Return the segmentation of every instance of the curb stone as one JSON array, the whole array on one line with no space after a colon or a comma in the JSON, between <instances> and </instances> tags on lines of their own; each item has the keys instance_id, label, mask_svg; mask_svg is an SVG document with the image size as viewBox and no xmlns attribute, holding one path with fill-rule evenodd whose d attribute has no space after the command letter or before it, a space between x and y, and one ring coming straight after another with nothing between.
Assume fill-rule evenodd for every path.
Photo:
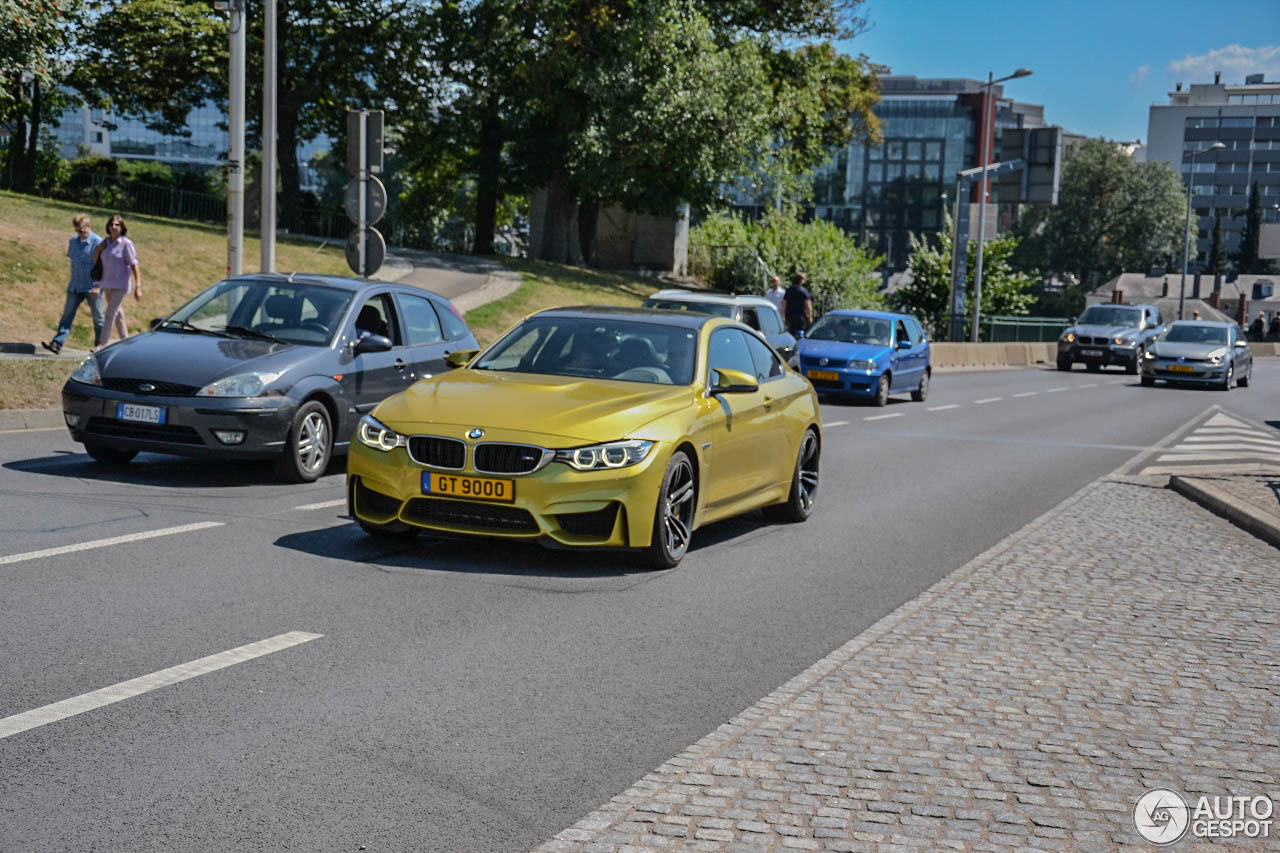
<instances>
[{"instance_id":1,"label":"curb stone","mask_svg":"<svg viewBox=\"0 0 1280 853\"><path fill-rule=\"evenodd\" d=\"M1276 547L1280 547L1280 517L1263 511L1235 498L1222 490L1206 482L1174 474L1169 481L1169 488Z\"/></svg>"}]
</instances>

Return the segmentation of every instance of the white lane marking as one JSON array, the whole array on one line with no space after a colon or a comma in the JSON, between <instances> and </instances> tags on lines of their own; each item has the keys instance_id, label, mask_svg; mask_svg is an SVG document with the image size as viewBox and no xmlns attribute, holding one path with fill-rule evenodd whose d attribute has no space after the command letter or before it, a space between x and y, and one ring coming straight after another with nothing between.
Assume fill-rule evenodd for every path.
<instances>
[{"instance_id":1,"label":"white lane marking","mask_svg":"<svg viewBox=\"0 0 1280 853\"><path fill-rule=\"evenodd\" d=\"M1124 379L1119 380L1113 380L1108 383L1112 385L1127 384L1132 380Z\"/></svg>"},{"instance_id":2,"label":"white lane marking","mask_svg":"<svg viewBox=\"0 0 1280 853\"><path fill-rule=\"evenodd\" d=\"M932 407L928 408L927 411L940 411L957 408L959 407L959 404L947 404L949 405L944 405Z\"/></svg>"},{"instance_id":3,"label":"white lane marking","mask_svg":"<svg viewBox=\"0 0 1280 853\"><path fill-rule=\"evenodd\" d=\"M976 400L973 403L979 405L1003 400L1003 397L993 397L991 398L987 398Z\"/></svg>"},{"instance_id":4,"label":"white lane marking","mask_svg":"<svg viewBox=\"0 0 1280 853\"><path fill-rule=\"evenodd\" d=\"M1033 392L1024 392L1011 395L1014 398L1021 398L1038 395L1039 392L1031 391Z\"/></svg>"},{"instance_id":5,"label":"white lane marking","mask_svg":"<svg viewBox=\"0 0 1280 853\"><path fill-rule=\"evenodd\" d=\"M1194 447L1209 444L1215 444L1225 442L1233 443L1239 446L1251 446L1280 449L1280 441L1253 436L1237 435L1197 435L1180 442L1179 447L1184 445Z\"/></svg>"},{"instance_id":6,"label":"white lane marking","mask_svg":"<svg viewBox=\"0 0 1280 853\"><path fill-rule=\"evenodd\" d=\"M61 431L67 429L64 425L63 427L37 428L32 428L10 429L0 430L0 434L8 434L28 432Z\"/></svg>"},{"instance_id":7,"label":"white lane marking","mask_svg":"<svg viewBox=\"0 0 1280 853\"><path fill-rule=\"evenodd\" d=\"M0 719L0 739L34 728L52 723L170 685L206 674L319 638L324 635L294 631L263 640L172 667L35 709Z\"/></svg>"},{"instance_id":8,"label":"white lane marking","mask_svg":"<svg viewBox=\"0 0 1280 853\"><path fill-rule=\"evenodd\" d=\"M224 526L224 522L200 522L174 527L125 535L71 545L62 546L0 557L0 565L15 563L35 559L160 537L215 527Z\"/></svg>"},{"instance_id":9,"label":"white lane marking","mask_svg":"<svg viewBox=\"0 0 1280 853\"><path fill-rule=\"evenodd\" d=\"M313 510L330 508L345 505L346 499L342 499L305 505L298 506L293 509L297 510Z\"/></svg>"},{"instance_id":10,"label":"white lane marking","mask_svg":"<svg viewBox=\"0 0 1280 853\"><path fill-rule=\"evenodd\" d=\"M829 428L842 426L851 424L849 421L832 421L834 422L822 423L823 428Z\"/></svg>"},{"instance_id":11,"label":"white lane marking","mask_svg":"<svg viewBox=\"0 0 1280 853\"><path fill-rule=\"evenodd\" d=\"M864 417L863 420L868 421L873 421L888 418L892 418L902 416L902 413L889 413L880 415Z\"/></svg>"},{"instance_id":12,"label":"white lane marking","mask_svg":"<svg viewBox=\"0 0 1280 853\"><path fill-rule=\"evenodd\" d=\"M1087 388L1098 387L1098 383L1090 383L1086 384L1083 384L1077 387L1082 388Z\"/></svg>"},{"instance_id":13,"label":"white lane marking","mask_svg":"<svg viewBox=\"0 0 1280 853\"><path fill-rule=\"evenodd\" d=\"M1047 389L1046 393L1052 393L1066 391L1071 390L1065 386Z\"/></svg>"}]
</instances>

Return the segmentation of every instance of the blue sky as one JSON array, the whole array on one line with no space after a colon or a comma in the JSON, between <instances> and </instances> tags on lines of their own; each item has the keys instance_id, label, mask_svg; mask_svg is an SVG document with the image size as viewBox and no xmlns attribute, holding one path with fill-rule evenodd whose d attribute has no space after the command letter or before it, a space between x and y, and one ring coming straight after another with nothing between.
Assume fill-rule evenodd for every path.
<instances>
[{"instance_id":1,"label":"blue sky","mask_svg":"<svg viewBox=\"0 0 1280 853\"><path fill-rule=\"evenodd\" d=\"M1267 81L1280 80L1280 0L1042 0L865 0L861 12L871 19L872 29L839 47L848 54L864 53L873 61L890 66L892 72L927 77L962 77L985 80L989 71L1003 77L1022 65L1033 69L1033 76L1004 83L1006 97L1046 106L1046 120L1074 132L1120 140L1147 139L1148 108L1153 102L1166 103L1176 81L1212 83L1214 69L1223 71L1223 82L1242 83L1246 73L1265 72Z\"/></svg>"}]
</instances>

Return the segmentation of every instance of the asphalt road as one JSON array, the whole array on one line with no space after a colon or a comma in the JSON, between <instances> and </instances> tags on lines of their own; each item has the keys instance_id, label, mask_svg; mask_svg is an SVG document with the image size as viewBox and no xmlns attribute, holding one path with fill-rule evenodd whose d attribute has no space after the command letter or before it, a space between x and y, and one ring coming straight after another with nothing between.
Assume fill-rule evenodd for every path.
<instances>
[{"instance_id":1,"label":"asphalt road","mask_svg":"<svg viewBox=\"0 0 1280 853\"><path fill-rule=\"evenodd\" d=\"M658 573L639 572L626 557L423 539L408 547L373 544L344 519L340 472L307 486L275 485L266 466L216 464L147 455L116 471L93 464L61 430L0 433L0 845L14 850L523 850L542 842L892 610L1094 479L1167 440L1212 407L1280 427L1280 361L1261 361L1253 388L1223 392L1139 387L1135 377L1038 369L939 375L926 404L899 397L886 409L827 404L820 508L804 526L769 526L756 515L702 529L680 568ZM170 685L132 684L137 695L49 723L49 705L235 649L242 651L175 674ZM4 737L5 723L34 710L31 728ZM294 632L275 649L240 647ZM115 544L68 550L117 537Z\"/></svg>"}]
</instances>

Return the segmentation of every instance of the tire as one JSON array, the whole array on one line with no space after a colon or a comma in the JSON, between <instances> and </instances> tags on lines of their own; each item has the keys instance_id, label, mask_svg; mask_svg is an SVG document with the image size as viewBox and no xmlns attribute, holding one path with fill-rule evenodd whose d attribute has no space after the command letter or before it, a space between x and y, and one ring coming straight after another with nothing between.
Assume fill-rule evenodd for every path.
<instances>
[{"instance_id":1,"label":"tire","mask_svg":"<svg viewBox=\"0 0 1280 853\"><path fill-rule=\"evenodd\" d=\"M415 539L419 534L419 529L399 521L394 521L383 524L368 522L357 517L356 522L365 533L372 538L384 540L397 540L402 541Z\"/></svg>"},{"instance_id":2,"label":"tire","mask_svg":"<svg viewBox=\"0 0 1280 853\"><path fill-rule=\"evenodd\" d=\"M1251 380L1252 365L1250 365L1250 369L1246 375L1237 379L1237 387L1244 388L1249 387Z\"/></svg>"},{"instance_id":3,"label":"tire","mask_svg":"<svg viewBox=\"0 0 1280 853\"><path fill-rule=\"evenodd\" d=\"M798 454L787 502L763 508L764 516L771 521L786 523L799 523L807 520L812 513L819 483L820 451L820 444L816 433L811 429L805 432Z\"/></svg>"},{"instance_id":4,"label":"tire","mask_svg":"<svg viewBox=\"0 0 1280 853\"><path fill-rule=\"evenodd\" d=\"M286 436L285 447L276 464L277 475L289 482L313 482L323 474L331 458L332 450L332 427L327 409L320 402L313 400L302 404L296 412Z\"/></svg>"},{"instance_id":5,"label":"tire","mask_svg":"<svg viewBox=\"0 0 1280 853\"><path fill-rule=\"evenodd\" d=\"M1140 379L1141 385L1144 387L1153 387L1155 384L1155 378L1144 375Z\"/></svg>"},{"instance_id":6,"label":"tire","mask_svg":"<svg viewBox=\"0 0 1280 853\"><path fill-rule=\"evenodd\" d=\"M912 391L912 399L917 402L924 402L927 398L929 389L930 377L930 373L927 369L922 375L918 389Z\"/></svg>"},{"instance_id":7,"label":"tire","mask_svg":"<svg viewBox=\"0 0 1280 853\"><path fill-rule=\"evenodd\" d=\"M1130 365L1126 365L1125 369L1127 374L1134 375L1140 374L1143 355L1143 350L1139 349L1136 352L1134 362Z\"/></svg>"},{"instance_id":8,"label":"tire","mask_svg":"<svg viewBox=\"0 0 1280 853\"><path fill-rule=\"evenodd\" d=\"M1234 364L1229 364L1224 374L1223 380L1221 384L1216 389L1225 392L1231 389L1234 376Z\"/></svg>"},{"instance_id":9,"label":"tire","mask_svg":"<svg viewBox=\"0 0 1280 853\"><path fill-rule=\"evenodd\" d=\"M93 443L85 443L84 447L87 454L99 463L106 465L123 465L129 463L139 452L135 450L124 450Z\"/></svg>"},{"instance_id":10,"label":"tire","mask_svg":"<svg viewBox=\"0 0 1280 853\"><path fill-rule=\"evenodd\" d=\"M1102 364L1098 362L1086 362L1086 367L1087 371L1093 373L1100 372L1102 368Z\"/></svg>"},{"instance_id":11,"label":"tire","mask_svg":"<svg viewBox=\"0 0 1280 853\"><path fill-rule=\"evenodd\" d=\"M657 569L668 569L677 566L689 548L697 497L697 485L692 462L684 451L676 451L669 461L660 488L655 508L651 541L646 554L646 561L650 567Z\"/></svg>"},{"instance_id":12,"label":"tire","mask_svg":"<svg viewBox=\"0 0 1280 853\"><path fill-rule=\"evenodd\" d=\"M890 382L888 375L881 375L878 382L875 395L872 399L872 404L877 407L885 407L888 403Z\"/></svg>"},{"instance_id":13,"label":"tire","mask_svg":"<svg viewBox=\"0 0 1280 853\"><path fill-rule=\"evenodd\" d=\"M1072 361L1069 359L1063 359L1059 358L1056 363L1058 371L1068 372L1072 370Z\"/></svg>"}]
</instances>

